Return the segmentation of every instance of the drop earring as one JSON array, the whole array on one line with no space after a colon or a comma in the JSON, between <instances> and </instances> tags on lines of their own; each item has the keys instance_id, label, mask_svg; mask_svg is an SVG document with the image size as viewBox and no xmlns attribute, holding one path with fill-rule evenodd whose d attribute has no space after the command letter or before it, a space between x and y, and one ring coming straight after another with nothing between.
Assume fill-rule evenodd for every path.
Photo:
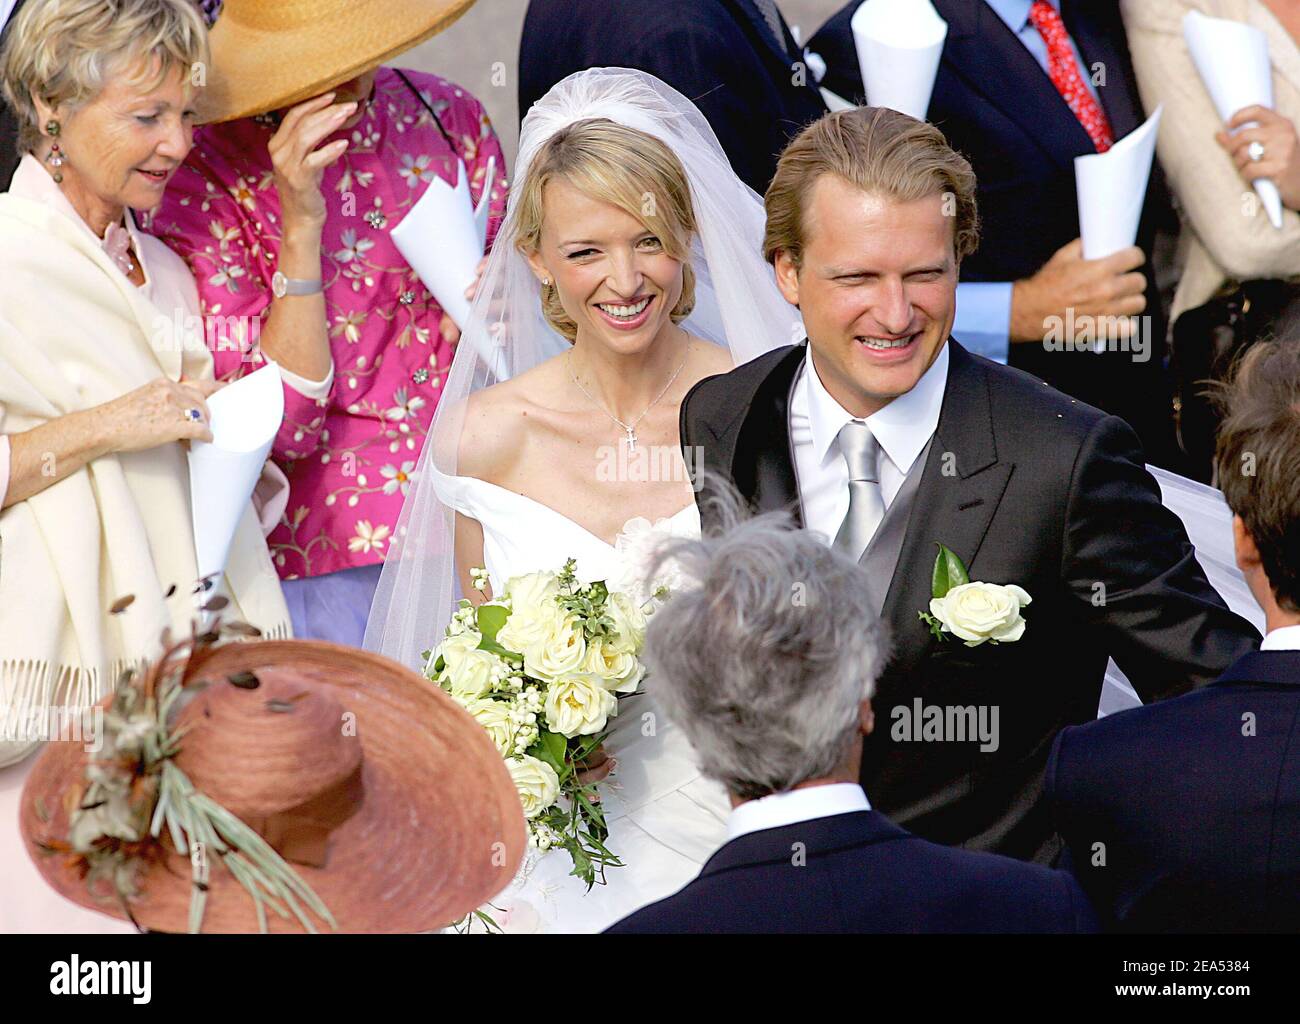
<instances>
[{"instance_id":1,"label":"drop earring","mask_svg":"<svg viewBox=\"0 0 1300 1024\"><path fill-rule=\"evenodd\" d=\"M54 169L53 178L56 184L62 184L63 176L60 169L66 161L57 141L61 131L60 121L52 118L45 125L46 132L55 140L52 144L50 152L46 158L46 162Z\"/></svg>"}]
</instances>

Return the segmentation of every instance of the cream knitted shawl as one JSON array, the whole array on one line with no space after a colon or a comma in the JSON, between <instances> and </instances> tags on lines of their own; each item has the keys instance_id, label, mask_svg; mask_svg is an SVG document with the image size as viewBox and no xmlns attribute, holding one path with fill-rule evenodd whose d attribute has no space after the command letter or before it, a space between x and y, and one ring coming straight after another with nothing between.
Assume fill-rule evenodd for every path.
<instances>
[{"instance_id":1,"label":"cream knitted shawl","mask_svg":"<svg viewBox=\"0 0 1300 1024\"><path fill-rule=\"evenodd\" d=\"M187 635L195 608L196 565L185 449L175 442L144 451L106 455L37 494L0 512L0 766L29 753L59 707L84 707L101 699L122 671L156 655L163 628ZM26 197L0 193L0 431L12 434L119 397L157 377L212 378L212 361L200 338L184 330L174 312L158 309L118 270L81 220ZM227 613L259 627L269 637L290 635L289 618L277 577L251 503L237 531L222 588L233 602ZM177 258L154 239L141 240L154 261ZM128 594L135 599L123 613L109 615L110 605Z\"/></svg>"}]
</instances>

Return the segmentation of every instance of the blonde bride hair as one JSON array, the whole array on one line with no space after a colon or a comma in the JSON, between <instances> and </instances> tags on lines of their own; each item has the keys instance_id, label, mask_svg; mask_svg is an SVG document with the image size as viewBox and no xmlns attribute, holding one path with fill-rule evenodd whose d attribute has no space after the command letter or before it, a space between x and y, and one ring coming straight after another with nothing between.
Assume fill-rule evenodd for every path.
<instances>
[{"instance_id":1,"label":"blonde bride hair","mask_svg":"<svg viewBox=\"0 0 1300 1024\"><path fill-rule=\"evenodd\" d=\"M675 324L689 316L695 305L695 275L690 263L690 245L696 226L686 174L680 162L668 147L655 137L604 118L591 118L570 123L545 141L530 164L518 200L515 246L525 254L535 253L539 247L544 214L543 194L547 183L559 176L590 198L609 203L633 217L658 236L666 254L683 263L682 295L669 315ZM566 314L553 282L542 289L542 308L547 322L571 343L576 337L576 323Z\"/></svg>"}]
</instances>

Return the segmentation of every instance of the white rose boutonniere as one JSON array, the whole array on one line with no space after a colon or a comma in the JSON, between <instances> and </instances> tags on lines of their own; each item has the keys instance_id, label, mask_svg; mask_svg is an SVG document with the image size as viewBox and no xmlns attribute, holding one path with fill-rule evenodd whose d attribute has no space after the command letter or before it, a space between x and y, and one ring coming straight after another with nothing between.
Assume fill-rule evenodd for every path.
<instances>
[{"instance_id":1,"label":"white rose boutonniere","mask_svg":"<svg viewBox=\"0 0 1300 1024\"><path fill-rule=\"evenodd\" d=\"M1023 636L1026 626L1021 610L1033 600L1025 590L1014 584L995 584L970 580L966 568L958 556L940 543L932 577L932 597L928 611L919 611L919 617L929 625L932 634L941 641L955 635L970 648L988 642L993 644L1015 642Z\"/></svg>"}]
</instances>

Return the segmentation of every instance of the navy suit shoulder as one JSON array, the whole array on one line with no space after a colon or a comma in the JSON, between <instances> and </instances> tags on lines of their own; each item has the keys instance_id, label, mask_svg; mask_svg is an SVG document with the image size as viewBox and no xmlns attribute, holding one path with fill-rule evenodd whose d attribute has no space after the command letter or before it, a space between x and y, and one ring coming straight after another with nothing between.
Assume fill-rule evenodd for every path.
<instances>
[{"instance_id":1,"label":"navy suit shoulder","mask_svg":"<svg viewBox=\"0 0 1300 1024\"><path fill-rule=\"evenodd\" d=\"M1069 853L1070 864L1109 927L1126 930L1300 931L1300 699L1300 652L1252 652L1239 659L1213 685L1061 731L1055 742L1045 775L1045 796Z\"/></svg>"},{"instance_id":2,"label":"navy suit shoulder","mask_svg":"<svg viewBox=\"0 0 1300 1024\"><path fill-rule=\"evenodd\" d=\"M1095 930L1095 917L1077 883L1064 873L999 856L944 847L913 836L873 811L834 816L744 835L724 845L705 866L699 877L674 895L639 910L610 929L612 933L1045 933Z\"/></svg>"}]
</instances>

